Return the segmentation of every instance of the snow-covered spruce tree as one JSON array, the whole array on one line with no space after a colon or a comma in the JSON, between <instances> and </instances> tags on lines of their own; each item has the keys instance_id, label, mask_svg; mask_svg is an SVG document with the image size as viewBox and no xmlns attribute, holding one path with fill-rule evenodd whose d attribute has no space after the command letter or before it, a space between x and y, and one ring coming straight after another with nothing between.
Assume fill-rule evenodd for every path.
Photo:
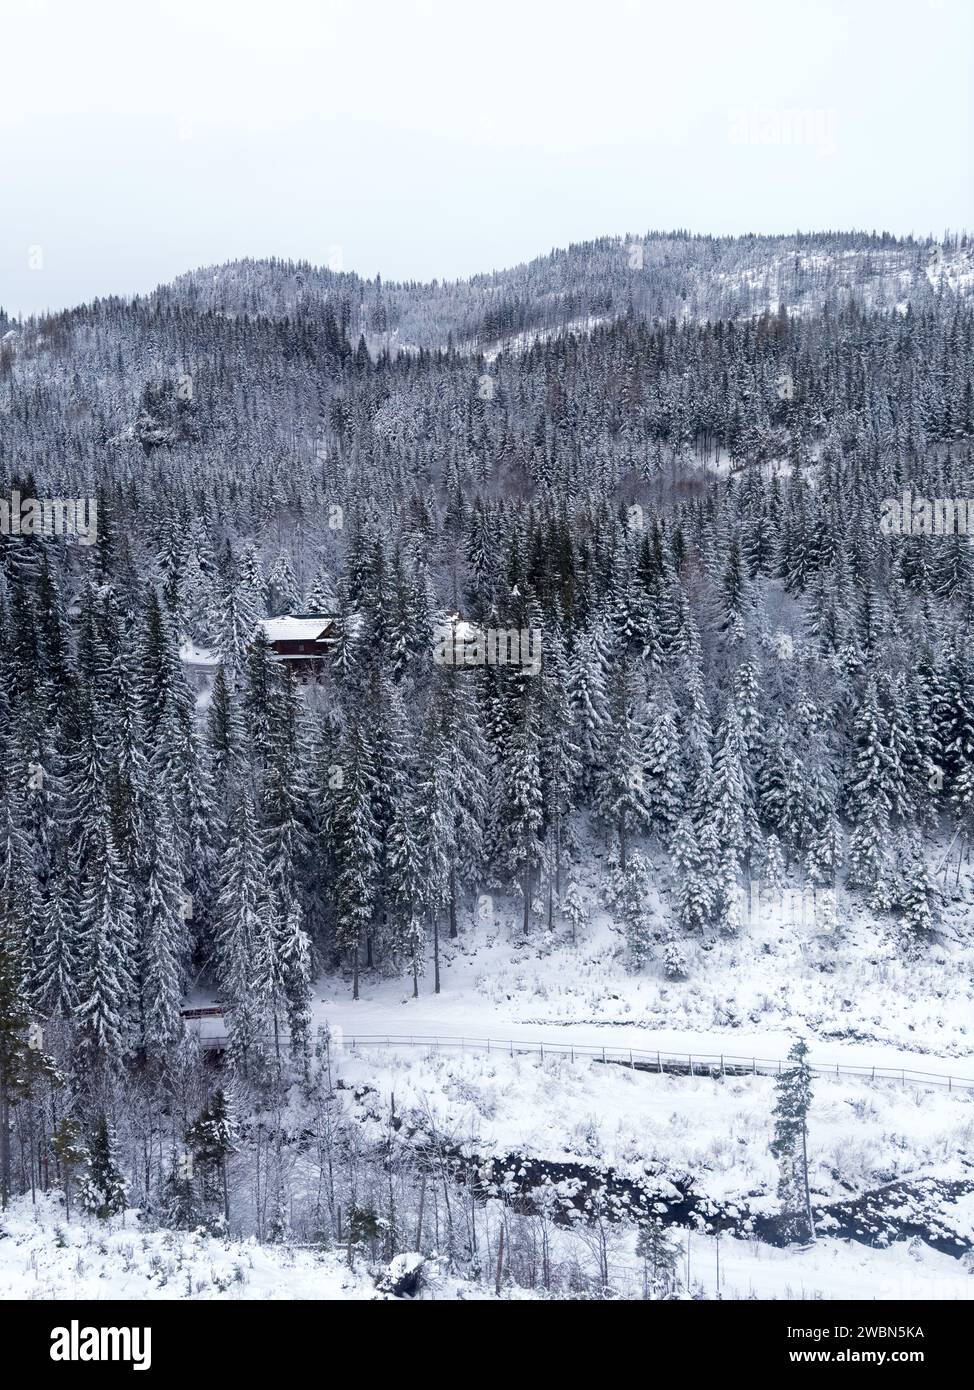
<instances>
[{"instance_id":1,"label":"snow-covered spruce tree","mask_svg":"<svg viewBox=\"0 0 974 1390\"><path fill-rule=\"evenodd\" d=\"M302 607L304 611L316 614L329 614L334 612L336 607L336 596L334 578L327 561L322 560L314 574L314 578L305 593Z\"/></svg>"},{"instance_id":2,"label":"snow-covered spruce tree","mask_svg":"<svg viewBox=\"0 0 974 1390\"><path fill-rule=\"evenodd\" d=\"M677 1283L677 1263L680 1252L678 1247L667 1234L661 1222L656 1218L650 1218L640 1227L636 1242L636 1254L642 1260L643 1276L643 1298L652 1300L667 1299L675 1296Z\"/></svg>"},{"instance_id":3,"label":"snow-covered spruce tree","mask_svg":"<svg viewBox=\"0 0 974 1390\"><path fill-rule=\"evenodd\" d=\"M148 831L148 875L142 912L141 963L142 1002L141 1013L143 1044L150 1055L163 1055L182 1031L181 1009L189 951L186 901L177 854L172 803L151 792L147 803Z\"/></svg>"},{"instance_id":4,"label":"snow-covered spruce tree","mask_svg":"<svg viewBox=\"0 0 974 1390\"><path fill-rule=\"evenodd\" d=\"M265 1001L257 997L254 990L257 956L263 934L267 927L266 873L253 798L247 783L241 783L228 826L228 835L220 866L219 889L216 906L220 996L225 1010L230 1041L230 1054L234 1068L246 1074L252 1055L259 1050L262 1006Z\"/></svg>"},{"instance_id":5,"label":"snow-covered spruce tree","mask_svg":"<svg viewBox=\"0 0 974 1390\"><path fill-rule=\"evenodd\" d=\"M581 636L577 641L568 663L568 702L572 711L579 751L581 784L587 790L591 789L602 765L609 721L609 708L598 650L591 638Z\"/></svg>"},{"instance_id":6,"label":"snow-covered spruce tree","mask_svg":"<svg viewBox=\"0 0 974 1390\"><path fill-rule=\"evenodd\" d=\"M5 1209L12 1193L11 1150L10 1146L13 1115L16 1106L31 1101L43 1087L58 1084L62 1079L53 1061L38 1045L30 1025L37 1022L28 1009L24 991L25 974L21 942L15 934L15 925L0 902L0 998L0 1206Z\"/></svg>"},{"instance_id":7,"label":"snow-covered spruce tree","mask_svg":"<svg viewBox=\"0 0 974 1390\"><path fill-rule=\"evenodd\" d=\"M938 744L942 752L943 784L956 820L965 829L971 818L971 809L974 803L974 674L969 657L962 643L951 641L946 651L933 711Z\"/></svg>"},{"instance_id":8,"label":"snow-covered spruce tree","mask_svg":"<svg viewBox=\"0 0 974 1390\"><path fill-rule=\"evenodd\" d=\"M0 877L0 901L4 906L7 934L17 945L22 972L21 985L26 997L30 996L40 965L40 944L43 928L41 890L29 837L24 831L22 800L14 795L8 795L0 810L4 831L0 847L2 854L2 873Z\"/></svg>"},{"instance_id":9,"label":"snow-covered spruce tree","mask_svg":"<svg viewBox=\"0 0 974 1390\"><path fill-rule=\"evenodd\" d=\"M297 585L288 551L281 550L269 573L267 581L267 610L272 617L292 613L296 610L298 602Z\"/></svg>"},{"instance_id":10,"label":"snow-covered spruce tree","mask_svg":"<svg viewBox=\"0 0 974 1390\"><path fill-rule=\"evenodd\" d=\"M187 536L181 572L178 577L173 612L179 633L191 642L207 646L213 639L213 624L214 604L212 590L213 578L212 567L201 558L202 541L198 534Z\"/></svg>"},{"instance_id":11,"label":"snow-covered spruce tree","mask_svg":"<svg viewBox=\"0 0 974 1390\"><path fill-rule=\"evenodd\" d=\"M677 824L671 849L675 871L675 907L680 922L686 931L699 932L710 923L715 909L715 896L709 868L702 855L693 821L688 815L683 815Z\"/></svg>"},{"instance_id":12,"label":"snow-covered spruce tree","mask_svg":"<svg viewBox=\"0 0 974 1390\"><path fill-rule=\"evenodd\" d=\"M265 855L268 868L268 882L279 912L286 917L303 881L306 857L308 852L305 809L305 761L301 725L301 704L294 675L289 667L282 664L274 668L268 693L268 750L266 758L262 801Z\"/></svg>"},{"instance_id":13,"label":"snow-covered spruce tree","mask_svg":"<svg viewBox=\"0 0 974 1390\"><path fill-rule=\"evenodd\" d=\"M668 979L680 980L686 978L688 967L687 952L676 927L670 922L664 927L659 944L659 959L664 973Z\"/></svg>"},{"instance_id":14,"label":"snow-covered spruce tree","mask_svg":"<svg viewBox=\"0 0 974 1390\"><path fill-rule=\"evenodd\" d=\"M76 894L73 879L66 861L66 846L62 846L48 881L48 896L45 905L33 991L39 1009L46 1016L72 1017L79 1001L79 983L81 948L78 931Z\"/></svg>"},{"instance_id":15,"label":"snow-covered spruce tree","mask_svg":"<svg viewBox=\"0 0 974 1390\"><path fill-rule=\"evenodd\" d=\"M619 867L613 906L614 914L625 936L631 965L634 970L641 969L651 953L654 937L648 910L647 897L650 885L650 868L642 852L637 849L632 851L624 868Z\"/></svg>"},{"instance_id":16,"label":"snow-covered spruce tree","mask_svg":"<svg viewBox=\"0 0 974 1390\"><path fill-rule=\"evenodd\" d=\"M889 831L890 801L888 791L890 776L889 753L885 741L885 728L879 704L875 678L867 682L854 724L855 750L851 769L847 803L852 826L849 848L849 880L852 885L876 891L886 871L886 848Z\"/></svg>"},{"instance_id":17,"label":"snow-covered spruce tree","mask_svg":"<svg viewBox=\"0 0 974 1390\"><path fill-rule=\"evenodd\" d=\"M245 729L253 763L262 774L266 772L268 758L273 748L270 725L272 694L280 673L272 661L270 645L263 628L257 626L242 649L240 664L235 673L239 694L241 719Z\"/></svg>"},{"instance_id":18,"label":"snow-covered spruce tree","mask_svg":"<svg viewBox=\"0 0 974 1390\"><path fill-rule=\"evenodd\" d=\"M139 725L150 754L155 751L160 741L160 731L167 712L172 704L190 699L179 660L178 637L171 615L162 604L156 589L150 588L146 601L139 640L133 661L138 702Z\"/></svg>"},{"instance_id":19,"label":"snow-covered spruce tree","mask_svg":"<svg viewBox=\"0 0 974 1390\"><path fill-rule=\"evenodd\" d=\"M742 563L738 541L732 540L728 548L727 559L721 582L720 599L720 626L732 642L741 642L746 634L745 615L749 602L749 585L745 567Z\"/></svg>"},{"instance_id":20,"label":"snow-covered spruce tree","mask_svg":"<svg viewBox=\"0 0 974 1390\"><path fill-rule=\"evenodd\" d=\"M785 879L784 863L778 836L772 832L765 840L762 876L766 887L773 894L778 894L784 885Z\"/></svg>"},{"instance_id":21,"label":"snow-covered spruce tree","mask_svg":"<svg viewBox=\"0 0 974 1390\"><path fill-rule=\"evenodd\" d=\"M195 1160L194 1168L199 1175L201 1197L204 1211L210 1213L219 1204L224 1231L229 1227L231 1211L228 1171L229 1160L236 1148L237 1128L230 1097L224 1087L218 1087L213 1092L206 1106L185 1134L186 1143Z\"/></svg>"},{"instance_id":22,"label":"snow-covered spruce tree","mask_svg":"<svg viewBox=\"0 0 974 1390\"><path fill-rule=\"evenodd\" d=\"M522 930L526 936L530 930L532 893L535 875L542 862L542 837L544 825L544 802L540 763L537 696L526 681L511 697L513 727L503 755L502 774L503 802L501 808L504 863L507 872L520 889L523 903Z\"/></svg>"},{"instance_id":23,"label":"snow-covered spruce tree","mask_svg":"<svg viewBox=\"0 0 974 1390\"><path fill-rule=\"evenodd\" d=\"M116 1130L102 1112L97 1118L88 1143L88 1169L79 1186L79 1203L85 1212L102 1220L107 1220L125 1211L128 1185L119 1164Z\"/></svg>"},{"instance_id":24,"label":"snow-covered spruce tree","mask_svg":"<svg viewBox=\"0 0 974 1390\"><path fill-rule=\"evenodd\" d=\"M735 706L740 724L749 777L756 789L758 773L763 761L764 735L763 701L756 668L752 661L741 661L734 674L734 692Z\"/></svg>"},{"instance_id":25,"label":"snow-covered spruce tree","mask_svg":"<svg viewBox=\"0 0 974 1390\"><path fill-rule=\"evenodd\" d=\"M722 919L727 930L736 931L740 924L739 901L739 872L744 864L750 865L752 849L757 840L758 832L752 785L746 760L747 754L742 731L733 700L729 699L708 784L711 822L720 853L717 869Z\"/></svg>"},{"instance_id":26,"label":"snow-covered spruce tree","mask_svg":"<svg viewBox=\"0 0 974 1390\"><path fill-rule=\"evenodd\" d=\"M919 956L935 924L938 895L931 878L924 848L918 837L913 837L907 854L900 897L901 921L901 939L904 952L911 957Z\"/></svg>"},{"instance_id":27,"label":"snow-covered spruce tree","mask_svg":"<svg viewBox=\"0 0 974 1390\"><path fill-rule=\"evenodd\" d=\"M292 1057L306 1067L308 1063L311 1019L310 1010L312 969L311 940L305 928L305 915L300 904L292 899L281 921L278 954L281 983Z\"/></svg>"},{"instance_id":28,"label":"snow-covered spruce tree","mask_svg":"<svg viewBox=\"0 0 974 1390\"><path fill-rule=\"evenodd\" d=\"M292 1239L290 1208L290 1198L283 1181L280 1176L276 1187L273 1208L268 1228L267 1239L273 1244L289 1244Z\"/></svg>"},{"instance_id":29,"label":"snow-covered spruce tree","mask_svg":"<svg viewBox=\"0 0 974 1390\"><path fill-rule=\"evenodd\" d=\"M202 739L197 731L194 708L174 700L164 720L160 748L168 748L168 756L158 775L166 796L171 800L174 841L179 855L185 893L183 909L191 948L196 962L212 968L213 944L213 914L217 872L217 842L219 822L210 770Z\"/></svg>"},{"instance_id":30,"label":"snow-covered spruce tree","mask_svg":"<svg viewBox=\"0 0 974 1390\"><path fill-rule=\"evenodd\" d=\"M682 717L680 721L684 759L684 778L689 806L695 815L706 803L705 793L712 764L713 731L699 658L688 657L682 666Z\"/></svg>"},{"instance_id":31,"label":"snow-covered spruce tree","mask_svg":"<svg viewBox=\"0 0 974 1390\"><path fill-rule=\"evenodd\" d=\"M228 670L236 672L242 669L247 648L252 639L262 607L260 596L264 587L262 579L241 555L239 559L228 542L221 559L216 591L216 599L211 624L223 664Z\"/></svg>"},{"instance_id":32,"label":"snow-covered spruce tree","mask_svg":"<svg viewBox=\"0 0 974 1390\"><path fill-rule=\"evenodd\" d=\"M549 929L553 920L554 905L561 893L562 863L570 832L572 813L576 804L581 770L580 753L573 726L573 711L568 690L568 668L563 641L556 630L546 637L541 677L540 761L544 786L545 820L548 829L552 867L548 889Z\"/></svg>"},{"instance_id":33,"label":"snow-covered spruce tree","mask_svg":"<svg viewBox=\"0 0 974 1390\"><path fill-rule=\"evenodd\" d=\"M333 833L340 850L336 887L336 944L351 971L353 999L359 998L359 977L362 949L372 922L379 854L379 843L373 805L376 787L374 746L366 723L367 711L352 710L346 727L341 759L341 781L331 792L335 804Z\"/></svg>"},{"instance_id":34,"label":"snow-covered spruce tree","mask_svg":"<svg viewBox=\"0 0 974 1390\"><path fill-rule=\"evenodd\" d=\"M174 1230L192 1230L199 1222L199 1206L192 1176L192 1161L190 1156L173 1145L170 1151L168 1164L162 1186L160 1219L164 1227Z\"/></svg>"},{"instance_id":35,"label":"snow-covered spruce tree","mask_svg":"<svg viewBox=\"0 0 974 1390\"><path fill-rule=\"evenodd\" d=\"M672 573L662 601L662 640L664 653L671 665L686 664L687 668L697 669L701 654L700 632L685 587L676 574Z\"/></svg>"},{"instance_id":36,"label":"snow-covered spruce tree","mask_svg":"<svg viewBox=\"0 0 974 1390\"><path fill-rule=\"evenodd\" d=\"M70 1220L74 1173L89 1162L88 1150L83 1141L81 1128L76 1120L70 1115L63 1115L53 1129L50 1141L50 1147L61 1182L65 1206L65 1216Z\"/></svg>"},{"instance_id":37,"label":"snow-covered spruce tree","mask_svg":"<svg viewBox=\"0 0 974 1390\"><path fill-rule=\"evenodd\" d=\"M392 789L392 817L387 840L389 895L394 922L395 949L398 959L411 976L414 998L419 995L419 978L425 967L425 865L421 835L422 809L419 803L420 776L413 739L403 724L401 731L400 755L396 764L396 779Z\"/></svg>"},{"instance_id":38,"label":"snow-covered spruce tree","mask_svg":"<svg viewBox=\"0 0 974 1390\"><path fill-rule=\"evenodd\" d=\"M681 768L680 743L675 718L668 699L655 701L648 711L648 730L645 743L644 784L646 802L649 808L652 828L664 843L668 843L685 806L685 790Z\"/></svg>"},{"instance_id":39,"label":"snow-covered spruce tree","mask_svg":"<svg viewBox=\"0 0 974 1390\"><path fill-rule=\"evenodd\" d=\"M81 1045L94 1063L118 1067L130 1052L136 1036L139 996L135 904L104 818L100 827L101 844L92 851L85 868L79 905L81 980L76 1014Z\"/></svg>"},{"instance_id":40,"label":"snow-covered spruce tree","mask_svg":"<svg viewBox=\"0 0 974 1390\"><path fill-rule=\"evenodd\" d=\"M775 1080L774 1133L770 1148L779 1165L778 1197L781 1203L781 1221L784 1234L790 1241L803 1242L813 1239L815 1234L810 1195L808 1167L808 1116L812 1098L810 1069L807 1061L808 1049L803 1039L797 1038L789 1052L787 1066Z\"/></svg>"},{"instance_id":41,"label":"snow-covered spruce tree","mask_svg":"<svg viewBox=\"0 0 974 1390\"><path fill-rule=\"evenodd\" d=\"M757 777L758 805L761 822L780 839L785 834L789 819L790 786L792 770L795 760L791 751L789 735L784 715L779 713L768 731Z\"/></svg>"},{"instance_id":42,"label":"snow-covered spruce tree","mask_svg":"<svg viewBox=\"0 0 974 1390\"><path fill-rule=\"evenodd\" d=\"M613 671L609 721L604 740L604 760L596 785L596 805L599 815L618 835L620 870L625 871L630 838L635 833L646 830L651 822L652 810L647 793L644 766L646 755L646 735L644 722L635 697L635 683L627 658L619 654L617 668Z\"/></svg>"},{"instance_id":43,"label":"snow-covered spruce tree","mask_svg":"<svg viewBox=\"0 0 974 1390\"><path fill-rule=\"evenodd\" d=\"M246 738L236 691L234 672L221 661L215 671L207 720L206 735L215 804L222 805L233 787L235 777L240 771L240 761L243 756Z\"/></svg>"},{"instance_id":44,"label":"snow-covered spruce tree","mask_svg":"<svg viewBox=\"0 0 974 1390\"><path fill-rule=\"evenodd\" d=\"M486 816L484 785L489 760L477 698L476 673L447 668L438 674L432 697L443 740L442 753L445 763L442 780L443 811L448 839L452 849L447 868L449 931L451 938L458 936L458 910L461 893L476 890L482 874L484 863L484 828Z\"/></svg>"},{"instance_id":45,"label":"snow-covered spruce tree","mask_svg":"<svg viewBox=\"0 0 974 1390\"><path fill-rule=\"evenodd\" d=\"M560 908L563 918L569 923L573 948L577 945L579 931L583 923L587 920L589 913L580 888L577 882L573 880L568 886L560 900Z\"/></svg>"}]
</instances>

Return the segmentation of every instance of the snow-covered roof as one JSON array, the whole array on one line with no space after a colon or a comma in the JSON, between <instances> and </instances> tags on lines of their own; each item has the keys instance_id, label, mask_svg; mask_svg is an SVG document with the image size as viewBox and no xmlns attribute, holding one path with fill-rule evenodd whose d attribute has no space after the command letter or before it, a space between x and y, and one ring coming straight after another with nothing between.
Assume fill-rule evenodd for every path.
<instances>
[{"instance_id":1,"label":"snow-covered roof","mask_svg":"<svg viewBox=\"0 0 974 1390\"><path fill-rule=\"evenodd\" d=\"M285 616L262 620L260 624L268 641L272 643L286 641L311 641L319 639L335 621L327 615L312 617Z\"/></svg>"}]
</instances>

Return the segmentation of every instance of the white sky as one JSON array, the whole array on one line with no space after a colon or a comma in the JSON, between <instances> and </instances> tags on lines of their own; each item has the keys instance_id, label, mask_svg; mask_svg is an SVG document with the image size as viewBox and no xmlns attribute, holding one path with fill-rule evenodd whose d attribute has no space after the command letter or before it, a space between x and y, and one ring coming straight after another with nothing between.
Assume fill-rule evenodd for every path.
<instances>
[{"instance_id":1,"label":"white sky","mask_svg":"<svg viewBox=\"0 0 974 1390\"><path fill-rule=\"evenodd\" d=\"M861 227L923 233L973 227L974 6L971 0L411 0L167 0L155 6L139 0L7 0L3 11L0 90L0 303L13 313L60 307L104 294L144 291L190 267L247 255L275 255L327 263L339 246L343 268L392 278L449 278L502 267L572 241L657 227L726 232ZM814 122L788 130L785 112L817 112Z\"/></svg>"}]
</instances>

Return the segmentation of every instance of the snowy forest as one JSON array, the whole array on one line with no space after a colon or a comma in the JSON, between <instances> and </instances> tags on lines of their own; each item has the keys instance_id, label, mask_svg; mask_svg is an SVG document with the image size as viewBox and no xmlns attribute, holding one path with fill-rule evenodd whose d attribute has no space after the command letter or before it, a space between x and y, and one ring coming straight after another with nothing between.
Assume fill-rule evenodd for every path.
<instances>
[{"instance_id":1,"label":"snowy forest","mask_svg":"<svg viewBox=\"0 0 974 1390\"><path fill-rule=\"evenodd\" d=\"M747 978L784 979L791 967L757 938L756 899L779 921L788 893L810 904L816 932L801 961L841 1017L867 956L919 1014L847 1034L937 1053L964 1051L959 1034L930 1036L939 998L970 1016L970 843L974 830L974 554L968 534L881 528L887 499L974 499L974 251L966 238L921 241L863 234L709 238L677 233L605 239L467 283L397 284L272 260L207 267L133 301L110 298L38 319L0 319L0 498L87 500L94 542L7 525L0 537L0 1187L5 1207L31 1194L107 1221L135 1206L148 1229L330 1250L349 1280L380 1261L397 1289L435 1259L441 1279L587 1298L633 1288L639 1297L696 1296L691 1253L622 1174L650 1151L617 1152L584 1197L550 1156L514 1179L510 1137L491 1155L455 1127L460 1099L430 1060L349 1057L329 1025L390 1000L378 1032L424 1032L451 987L474 1032L490 1033L489 1000L509 1001L534 973L547 997L575 977L655 1020L719 996L709 1027L754 1023L734 1002ZM777 1247L809 1239L827 1201L853 1198L796 1156L810 1101L803 1043L759 1103L776 1128L764 1236ZM334 636L320 665L282 660L267 619L326 617ZM541 661L490 659L489 634L535 634ZM682 1187L680 1221L692 1205L710 1232L737 1230L731 1213ZM442 635L488 633L488 659L443 660ZM226 1033L219 1051L203 1047L197 1016L211 1009ZM424 1070L455 1104L433 1103L416 1078ZM457 973L479 951L467 1000ZM780 1006L772 1021L788 1031L800 1010ZM556 1016L535 997L523 1023Z\"/></svg>"}]
</instances>

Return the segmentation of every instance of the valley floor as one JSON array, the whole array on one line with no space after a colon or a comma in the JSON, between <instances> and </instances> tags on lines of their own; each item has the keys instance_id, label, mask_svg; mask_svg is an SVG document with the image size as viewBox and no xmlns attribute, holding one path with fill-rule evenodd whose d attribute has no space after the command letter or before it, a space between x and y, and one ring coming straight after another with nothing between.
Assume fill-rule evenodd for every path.
<instances>
[{"instance_id":1,"label":"valley floor","mask_svg":"<svg viewBox=\"0 0 974 1390\"><path fill-rule=\"evenodd\" d=\"M362 1261L349 1271L343 1255L241 1241L226 1241L194 1233L139 1230L135 1213L108 1225L91 1218L66 1219L54 1202L19 1199L0 1220L0 1295L1 1299L160 1300L365 1300L383 1297ZM727 1236L719 1241L695 1233L690 1236L690 1273L694 1296L709 1299L905 1299L966 1300L972 1297L972 1281L952 1258L917 1244L873 1251L845 1241L822 1238L811 1249L781 1250ZM494 1297L487 1287L439 1273L434 1261L421 1299L452 1300ZM632 1251L619 1252L617 1275L632 1296L639 1297L640 1271ZM540 1293L511 1288L502 1295L509 1298L537 1297ZM685 1235L680 1263L685 1265Z\"/></svg>"}]
</instances>

